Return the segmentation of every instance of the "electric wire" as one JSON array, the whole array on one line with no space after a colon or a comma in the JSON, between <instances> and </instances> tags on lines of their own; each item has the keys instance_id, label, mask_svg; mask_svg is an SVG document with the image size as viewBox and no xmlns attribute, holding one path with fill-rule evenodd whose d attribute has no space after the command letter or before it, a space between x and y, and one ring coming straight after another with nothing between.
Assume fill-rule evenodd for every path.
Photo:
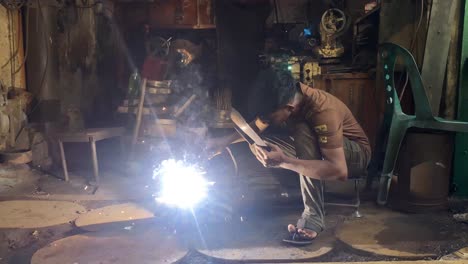
<instances>
[{"instance_id":1,"label":"electric wire","mask_svg":"<svg viewBox=\"0 0 468 264\"><path fill-rule=\"evenodd\" d=\"M23 67L24 66L28 56L29 44L28 45L29 35L29 21L30 13L29 8L26 4L25 11L25 33L24 32L25 38L25 46L24 57L20 65L20 66L12 73L16 75Z\"/></svg>"},{"instance_id":2,"label":"electric wire","mask_svg":"<svg viewBox=\"0 0 468 264\"><path fill-rule=\"evenodd\" d=\"M412 50L417 38L418 33L421 25L423 16L424 8L424 0L421 0L419 21L418 22L414 35L414 36L410 45L410 50ZM400 93L399 100L401 101L405 93L406 89L409 79L409 75L407 71L405 71L406 78L405 76L405 82Z\"/></svg>"},{"instance_id":3,"label":"electric wire","mask_svg":"<svg viewBox=\"0 0 468 264\"><path fill-rule=\"evenodd\" d=\"M17 30L16 35L17 39L15 43L15 29L14 16L13 12L17 10L12 9L8 9L7 11L8 19L8 25L10 49L10 59L11 57L10 64L10 87L15 87L15 79L14 70L16 67L16 62L19 51L20 34L19 34ZM20 24L19 20L18 18L18 24L19 22ZM18 25L17 24L19 30L19 24ZM14 53L11 52L14 50Z\"/></svg>"},{"instance_id":4,"label":"electric wire","mask_svg":"<svg viewBox=\"0 0 468 264\"><path fill-rule=\"evenodd\" d=\"M12 60L18 55L19 51L19 45L18 48L12 53L10 53L10 57L9 58L1 67L1 69L5 68L8 64L9 65ZM11 12L19 9L13 8L7 8L8 19L9 23L9 30L10 28L10 19L11 13L9 12ZM18 35L18 43L20 42L19 40L20 38L18 33ZM13 27L12 25L11 27Z\"/></svg>"},{"instance_id":5,"label":"electric wire","mask_svg":"<svg viewBox=\"0 0 468 264\"><path fill-rule=\"evenodd\" d=\"M239 174L238 165L236 160L230 148L228 147L226 147L226 150L231 158L232 161L234 166L235 172L235 177L237 178Z\"/></svg>"}]
</instances>

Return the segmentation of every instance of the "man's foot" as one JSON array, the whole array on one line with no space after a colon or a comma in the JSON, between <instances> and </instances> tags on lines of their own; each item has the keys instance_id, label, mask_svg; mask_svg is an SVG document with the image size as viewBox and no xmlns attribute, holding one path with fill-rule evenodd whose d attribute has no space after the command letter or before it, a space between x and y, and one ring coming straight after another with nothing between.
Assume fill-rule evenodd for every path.
<instances>
[{"instance_id":1,"label":"man's foot","mask_svg":"<svg viewBox=\"0 0 468 264\"><path fill-rule=\"evenodd\" d=\"M283 238L283 242L297 246L303 246L312 244L314 239L317 237L318 233L315 231L308 229L304 229L306 228L299 229L295 226L291 224L289 225L288 226L288 231L290 235L288 238L284 239Z\"/></svg>"},{"instance_id":2,"label":"man's foot","mask_svg":"<svg viewBox=\"0 0 468 264\"><path fill-rule=\"evenodd\" d=\"M311 239L311 240L317 237L318 233L312 230L308 229L300 229L296 228L296 226L292 224L289 224L288 227L288 232L292 234L296 233L296 232L302 236L306 238Z\"/></svg>"}]
</instances>

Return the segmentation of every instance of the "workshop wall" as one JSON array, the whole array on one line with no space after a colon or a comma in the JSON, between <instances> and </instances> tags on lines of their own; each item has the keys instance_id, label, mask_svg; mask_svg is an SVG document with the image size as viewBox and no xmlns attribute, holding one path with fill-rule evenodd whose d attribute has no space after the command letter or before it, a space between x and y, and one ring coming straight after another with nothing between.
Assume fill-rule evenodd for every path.
<instances>
[{"instance_id":1,"label":"workshop wall","mask_svg":"<svg viewBox=\"0 0 468 264\"><path fill-rule=\"evenodd\" d=\"M69 109L77 110L82 113L87 126L92 126L103 120L112 120L112 99L115 93L115 64L111 58L117 56L114 48L115 44L109 44L114 40L108 19L96 10L92 4L86 7L80 6L66 0L61 5L53 4L31 7L31 15L29 27L29 39L30 55L27 61L29 90L33 93L38 102L38 106L31 116L33 121L46 121L61 122L66 116ZM106 4L106 10L112 12L112 5ZM114 71L112 75L108 74L108 70ZM39 8L42 12L42 16L38 13Z\"/></svg>"},{"instance_id":2,"label":"workshop wall","mask_svg":"<svg viewBox=\"0 0 468 264\"><path fill-rule=\"evenodd\" d=\"M62 105L62 112L71 107L77 107L82 111L85 116L90 116L94 113L93 102L100 89L96 72L97 65L96 22L94 11L93 9L80 9L70 6L58 11L65 13L58 16L58 23L63 26L63 30L57 35L58 68L60 91L59 97Z\"/></svg>"},{"instance_id":3,"label":"workshop wall","mask_svg":"<svg viewBox=\"0 0 468 264\"><path fill-rule=\"evenodd\" d=\"M380 14L379 43L390 42L403 46L411 52L420 68L423 62L429 21L429 17L432 1L405 1L401 2L389 1L383 1ZM462 12L460 0L453 0L455 7L455 14L450 24L452 25L450 49L447 66L447 73L443 91L440 115L445 118L454 119L456 111L456 93L458 82L458 64L457 59L459 55L460 15ZM404 110L410 113L413 111L413 105L411 92L407 92L403 98L402 103ZM378 80L378 86L381 87L381 80ZM397 86L397 91L401 88Z\"/></svg>"},{"instance_id":4,"label":"workshop wall","mask_svg":"<svg viewBox=\"0 0 468 264\"><path fill-rule=\"evenodd\" d=\"M249 118L252 118L245 104L246 96L249 96L260 69L259 55L264 52L265 39L269 38L276 42L270 45L282 47L280 53L293 56L304 56L314 59L312 48L304 47L300 35L302 31L301 25L308 25L314 36L318 35L320 21L324 11L333 6L342 9L350 18L351 24L365 13L365 4L371 2L366 0L342 1L309 1L305 0L295 1L280 0L276 1L255 1L251 2L232 0L234 1L217 1L216 16L217 31L219 43L219 49L220 85L230 86L232 93L232 102L234 106ZM340 39L345 47L345 52L342 62L351 61L352 51L353 29L350 25L348 29ZM263 97L256 103L249 103L256 106L270 99ZM353 104L364 104L368 98L363 98ZM376 119L371 126L375 127Z\"/></svg>"},{"instance_id":5,"label":"workshop wall","mask_svg":"<svg viewBox=\"0 0 468 264\"><path fill-rule=\"evenodd\" d=\"M258 73L260 65L258 56L263 47L265 35L265 21L271 10L270 6L268 1L255 1L252 3L243 3L243 1L222 1L220 0L216 2L216 9L218 42L219 52L218 50L219 85L232 91L232 105L245 115L248 114L246 96L250 96L250 89Z\"/></svg>"},{"instance_id":6,"label":"workshop wall","mask_svg":"<svg viewBox=\"0 0 468 264\"><path fill-rule=\"evenodd\" d=\"M20 69L17 74L11 74L19 68L24 57L23 40L21 22L21 16L18 11L12 11L8 12L6 8L0 5L0 81L4 83L7 87L25 88L25 73L24 68ZM13 59L8 63L9 60L13 55Z\"/></svg>"},{"instance_id":7,"label":"workshop wall","mask_svg":"<svg viewBox=\"0 0 468 264\"><path fill-rule=\"evenodd\" d=\"M18 138L18 134L27 122L24 113L29 104L29 100L28 93L24 90L25 86L24 54L23 43L22 16L18 10L8 10L2 5L0 5L0 103L0 150L10 149L17 146ZM8 97L6 92L9 92Z\"/></svg>"}]
</instances>

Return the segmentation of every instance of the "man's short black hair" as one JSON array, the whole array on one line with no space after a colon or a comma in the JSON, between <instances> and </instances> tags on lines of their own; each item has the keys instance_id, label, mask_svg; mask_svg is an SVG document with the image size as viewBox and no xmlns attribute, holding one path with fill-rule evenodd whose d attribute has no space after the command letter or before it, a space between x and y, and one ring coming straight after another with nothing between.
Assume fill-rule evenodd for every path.
<instances>
[{"instance_id":1,"label":"man's short black hair","mask_svg":"<svg viewBox=\"0 0 468 264\"><path fill-rule=\"evenodd\" d=\"M257 116L266 117L281 107L292 101L297 90L296 82L289 71L283 70L280 71L269 68L260 72L252 88L252 92L249 98L249 112Z\"/></svg>"}]
</instances>

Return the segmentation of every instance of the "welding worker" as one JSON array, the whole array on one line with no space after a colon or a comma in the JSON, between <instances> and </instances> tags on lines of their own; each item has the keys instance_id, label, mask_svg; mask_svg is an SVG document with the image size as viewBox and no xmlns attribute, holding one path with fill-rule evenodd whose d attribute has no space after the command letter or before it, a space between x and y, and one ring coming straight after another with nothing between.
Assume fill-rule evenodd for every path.
<instances>
[{"instance_id":1,"label":"welding worker","mask_svg":"<svg viewBox=\"0 0 468 264\"><path fill-rule=\"evenodd\" d=\"M251 150L259 161L266 167L282 168L296 172L300 175L300 184L304 205L304 210L296 225L288 224L289 237L283 241L294 244L308 244L324 230L324 201L322 181L344 181L350 177L364 175L371 157L371 149L367 136L347 106L336 97L324 91L310 87L302 83L297 83L290 87L286 87L277 93L278 99L275 106L270 111L266 110L264 117L258 118L250 125L260 133L264 131L269 125L282 126L287 125L289 134L294 140L294 152L289 148L283 148L281 144L269 143L272 150L268 151L258 146L251 146ZM219 147L235 138L227 136L210 143Z\"/></svg>"}]
</instances>

